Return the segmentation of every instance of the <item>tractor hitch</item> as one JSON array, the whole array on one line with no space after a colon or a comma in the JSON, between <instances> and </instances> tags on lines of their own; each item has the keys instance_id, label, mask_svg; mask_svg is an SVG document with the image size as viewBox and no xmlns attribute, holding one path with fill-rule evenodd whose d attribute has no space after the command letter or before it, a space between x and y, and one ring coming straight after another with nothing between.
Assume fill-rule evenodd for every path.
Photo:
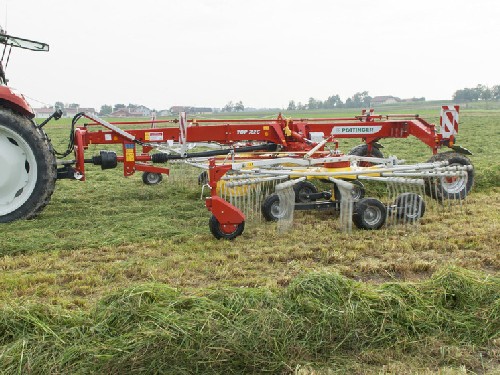
<instances>
[{"instance_id":1,"label":"tractor hitch","mask_svg":"<svg viewBox=\"0 0 500 375\"><path fill-rule=\"evenodd\" d=\"M67 179L78 180L82 177L80 173L74 168L70 165L65 165L62 167L57 169L57 178L58 180L63 179Z\"/></svg>"}]
</instances>

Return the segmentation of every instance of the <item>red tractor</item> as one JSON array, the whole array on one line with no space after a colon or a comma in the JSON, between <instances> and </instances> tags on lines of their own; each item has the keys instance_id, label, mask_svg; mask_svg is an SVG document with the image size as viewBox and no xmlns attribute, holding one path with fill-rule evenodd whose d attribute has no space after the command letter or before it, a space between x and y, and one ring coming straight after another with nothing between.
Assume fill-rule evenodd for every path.
<instances>
[{"instance_id":1,"label":"red tractor","mask_svg":"<svg viewBox=\"0 0 500 375\"><path fill-rule=\"evenodd\" d=\"M5 76L4 63L6 68L13 47L38 51L48 51L50 47L46 44L4 34L0 34L0 43L5 45L0 63L0 222L8 222L18 219L34 217L38 213L48 204L55 187L55 183L57 176L57 161L49 139L41 127L33 121L34 113L24 97L7 86L8 81Z\"/></svg>"}]
</instances>

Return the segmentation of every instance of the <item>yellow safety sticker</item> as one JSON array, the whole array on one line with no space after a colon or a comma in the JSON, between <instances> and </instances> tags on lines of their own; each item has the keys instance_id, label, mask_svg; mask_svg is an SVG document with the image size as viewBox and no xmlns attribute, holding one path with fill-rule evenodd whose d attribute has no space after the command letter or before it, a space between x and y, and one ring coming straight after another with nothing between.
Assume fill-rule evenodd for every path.
<instances>
[{"instance_id":1,"label":"yellow safety sticker","mask_svg":"<svg viewBox=\"0 0 500 375\"><path fill-rule=\"evenodd\" d=\"M134 149L128 148L126 150L126 155L125 155L127 163L128 162L133 162L135 159L134 153Z\"/></svg>"}]
</instances>

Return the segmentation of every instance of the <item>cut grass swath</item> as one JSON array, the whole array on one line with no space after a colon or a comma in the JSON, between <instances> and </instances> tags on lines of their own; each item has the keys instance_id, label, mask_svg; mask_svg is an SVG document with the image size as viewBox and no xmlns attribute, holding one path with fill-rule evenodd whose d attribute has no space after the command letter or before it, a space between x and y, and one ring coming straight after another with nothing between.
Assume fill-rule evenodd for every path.
<instances>
[{"instance_id":1,"label":"cut grass swath","mask_svg":"<svg viewBox=\"0 0 500 375\"><path fill-rule=\"evenodd\" d=\"M492 341L500 339L500 279L456 268L443 269L427 281L419 283L387 283L377 287L353 281L336 274L313 273L297 278L284 290L273 293L264 289L228 289L215 291L199 297L187 296L162 284L145 284L114 293L103 299L89 313L71 312L39 306L3 308L0 312L1 362L5 372L56 373L244 373L263 372L278 373L289 372L301 364L325 365L347 353L354 358L364 351L383 350L412 351L412 355L430 361L433 348L424 345L433 340L449 347L476 347L486 353L493 351ZM449 364L457 366L463 363L451 359ZM344 361L345 368L354 365Z\"/></svg>"}]
</instances>

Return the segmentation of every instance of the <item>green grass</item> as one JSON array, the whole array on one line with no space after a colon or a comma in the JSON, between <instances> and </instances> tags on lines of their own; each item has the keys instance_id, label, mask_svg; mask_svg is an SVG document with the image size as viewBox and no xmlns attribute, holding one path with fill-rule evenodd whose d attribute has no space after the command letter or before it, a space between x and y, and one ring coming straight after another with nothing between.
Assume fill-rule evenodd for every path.
<instances>
[{"instance_id":1,"label":"green grass","mask_svg":"<svg viewBox=\"0 0 500 375\"><path fill-rule=\"evenodd\" d=\"M120 168L103 171L89 165L86 182L59 180L52 201L37 219L1 225L0 230L0 308L0 368L6 372L65 373L187 372L239 373L246 372L349 373L380 372L399 373L439 371L461 374L464 369L480 372L498 370L498 312L498 283L500 236L500 153L498 149L500 110L473 107L461 111L458 143L472 150L477 184L463 207L445 209L431 204L419 228L396 227L373 232L355 230L350 234L339 232L336 217L330 213L297 213L292 232L277 234L275 224L249 222L242 236L231 242L214 240L208 229L209 216L191 171L172 171L172 178L157 186L145 186L138 174L125 179ZM428 160L431 150L416 140L384 140L384 155L396 155L410 162ZM69 131L68 119L46 125L57 149L64 149ZM418 114L435 123L439 121L439 105L427 107L391 108L385 112L404 111ZM297 117L358 115L358 110L329 113L322 112L285 114ZM339 146L346 152L359 142L348 139ZM103 146L91 146L86 156L96 155ZM275 116L269 113L246 113L237 116Z\"/></svg>"}]
</instances>

